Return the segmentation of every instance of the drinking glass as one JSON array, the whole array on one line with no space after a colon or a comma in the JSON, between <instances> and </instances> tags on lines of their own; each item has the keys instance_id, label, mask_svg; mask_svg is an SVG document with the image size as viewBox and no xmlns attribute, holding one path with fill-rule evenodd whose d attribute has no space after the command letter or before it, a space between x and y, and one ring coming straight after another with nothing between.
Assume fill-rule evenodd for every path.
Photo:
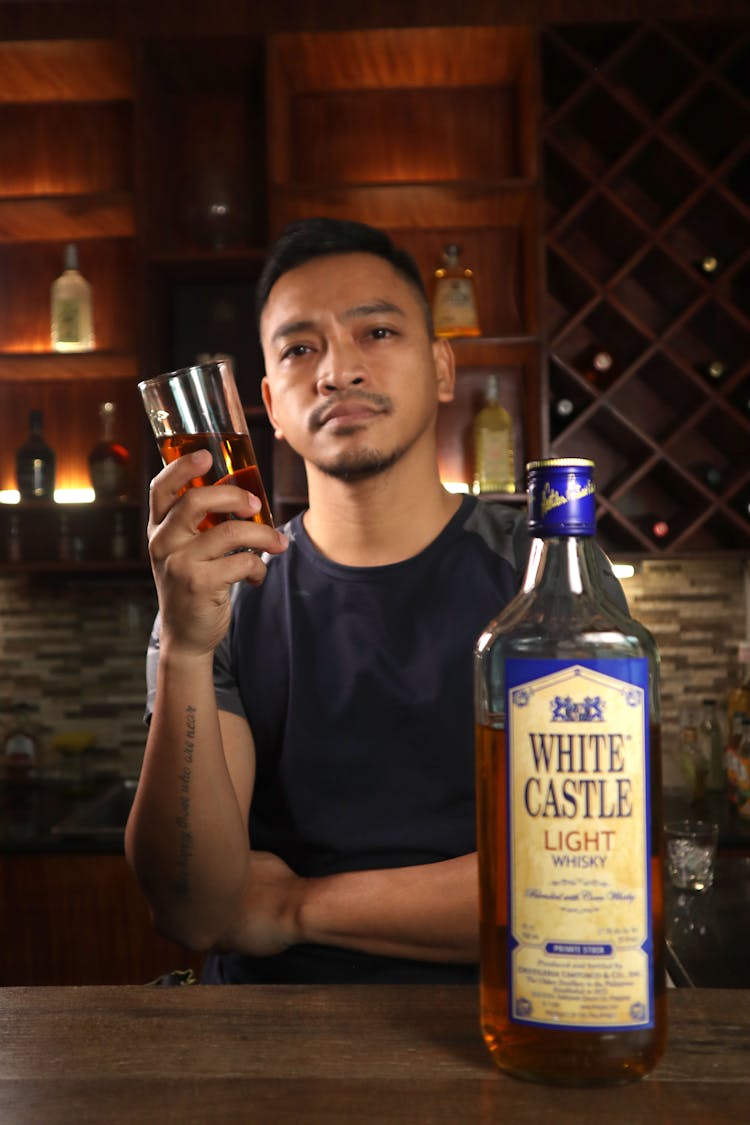
<instances>
[{"instance_id":1,"label":"drinking glass","mask_svg":"<svg viewBox=\"0 0 750 1125\"><path fill-rule=\"evenodd\" d=\"M678 889L699 892L707 891L713 884L715 860L718 837L718 826L713 823L687 820L665 824L665 835L667 867L672 884Z\"/></svg>"},{"instance_id":2,"label":"drinking glass","mask_svg":"<svg viewBox=\"0 0 750 1125\"><path fill-rule=\"evenodd\" d=\"M205 474L193 478L186 487L197 487L231 483L244 488L260 499L262 508L253 518L256 522L274 525L235 381L231 361L222 359L169 372L138 383L143 402L165 466L184 455L206 448L212 455L213 463ZM233 516L210 512L199 526L205 529Z\"/></svg>"}]
</instances>

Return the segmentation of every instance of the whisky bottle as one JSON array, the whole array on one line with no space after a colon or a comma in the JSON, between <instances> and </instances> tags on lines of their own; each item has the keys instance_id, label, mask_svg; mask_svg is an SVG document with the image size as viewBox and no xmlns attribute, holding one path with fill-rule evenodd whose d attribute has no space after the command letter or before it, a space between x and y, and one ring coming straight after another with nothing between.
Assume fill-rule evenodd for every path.
<instances>
[{"instance_id":1,"label":"whisky bottle","mask_svg":"<svg viewBox=\"0 0 750 1125\"><path fill-rule=\"evenodd\" d=\"M435 269L433 283L433 319L435 335L445 338L480 335L475 277L472 270L460 264L461 246L451 243L446 246L443 253L443 265Z\"/></svg>"},{"instance_id":2,"label":"whisky bottle","mask_svg":"<svg viewBox=\"0 0 750 1125\"><path fill-rule=\"evenodd\" d=\"M707 789L712 792L721 792L725 789L726 781L724 770L724 742L718 716L715 698L707 698L702 700L701 711L700 733L703 743L703 753L708 761Z\"/></svg>"},{"instance_id":3,"label":"whisky bottle","mask_svg":"<svg viewBox=\"0 0 750 1125\"><path fill-rule=\"evenodd\" d=\"M479 637L475 652L477 784L481 955L481 1023L486 1044L499 1069L529 1079L563 1085L602 1085L636 1079L654 1068L666 1045L666 1011L662 885L658 655L652 636L607 597L601 579L603 557L595 542L593 462L565 457L528 465L530 553L520 593Z\"/></svg>"},{"instance_id":4,"label":"whisky bottle","mask_svg":"<svg viewBox=\"0 0 750 1125\"><path fill-rule=\"evenodd\" d=\"M77 247L73 242L65 247L63 272L51 285L51 343L53 350L60 352L80 352L93 350L94 341L91 285L79 272Z\"/></svg>"},{"instance_id":5,"label":"whisky bottle","mask_svg":"<svg viewBox=\"0 0 750 1125\"><path fill-rule=\"evenodd\" d=\"M473 425L473 442L474 464L472 489L475 494L486 492L515 493L515 478L513 428L511 416L499 402L497 377L489 376L484 404L475 417Z\"/></svg>"},{"instance_id":6,"label":"whisky bottle","mask_svg":"<svg viewBox=\"0 0 750 1125\"><path fill-rule=\"evenodd\" d=\"M736 662L731 676L732 684L728 693L727 700L728 739L730 744L737 742L741 725L745 719L750 719L750 642L740 642L738 649Z\"/></svg>"},{"instance_id":7,"label":"whisky bottle","mask_svg":"<svg viewBox=\"0 0 750 1125\"><path fill-rule=\"evenodd\" d=\"M56 459L53 451L44 440L42 410L30 410L29 419L29 436L16 452L16 476L18 490L22 501L54 500Z\"/></svg>"},{"instance_id":8,"label":"whisky bottle","mask_svg":"<svg viewBox=\"0 0 750 1125\"><path fill-rule=\"evenodd\" d=\"M100 440L91 451L88 457L90 476L97 500L111 500L124 498L127 490L127 481L130 459L129 451L124 445L114 440L116 413L116 404L112 402L103 402L99 408L99 413L101 428Z\"/></svg>"}]
</instances>

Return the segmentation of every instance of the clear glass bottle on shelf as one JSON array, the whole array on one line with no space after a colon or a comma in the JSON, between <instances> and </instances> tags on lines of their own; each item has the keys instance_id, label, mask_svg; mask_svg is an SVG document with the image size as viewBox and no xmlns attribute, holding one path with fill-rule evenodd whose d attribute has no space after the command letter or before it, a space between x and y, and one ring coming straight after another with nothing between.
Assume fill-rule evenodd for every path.
<instances>
[{"instance_id":1,"label":"clear glass bottle on shelf","mask_svg":"<svg viewBox=\"0 0 750 1125\"><path fill-rule=\"evenodd\" d=\"M725 788L726 782L724 764L724 738L719 719L715 698L707 698L702 701L701 708L700 735L703 746L703 757L708 761L708 769L706 787L711 792L722 792Z\"/></svg>"},{"instance_id":2,"label":"clear glass bottle on shelf","mask_svg":"<svg viewBox=\"0 0 750 1125\"><path fill-rule=\"evenodd\" d=\"M472 491L476 494L490 492L515 493L515 463L512 417L500 403L497 376L489 375L487 384L484 404L475 417L472 429L474 466L473 471Z\"/></svg>"},{"instance_id":3,"label":"clear glass bottle on shelf","mask_svg":"<svg viewBox=\"0 0 750 1125\"><path fill-rule=\"evenodd\" d=\"M475 279L472 269L460 263L462 248L456 243L447 244L443 253L443 264L434 271L432 311L435 334L439 337L449 338L466 336L475 337L481 334L479 321Z\"/></svg>"},{"instance_id":4,"label":"clear glass bottle on shelf","mask_svg":"<svg viewBox=\"0 0 750 1125\"><path fill-rule=\"evenodd\" d=\"M126 498L130 457L127 447L115 440L116 414L116 404L112 402L105 402L100 405L99 414L101 427L100 440L90 452L88 460L91 481L98 501L109 501Z\"/></svg>"},{"instance_id":5,"label":"clear glass bottle on shelf","mask_svg":"<svg viewBox=\"0 0 750 1125\"><path fill-rule=\"evenodd\" d=\"M57 352L83 352L92 350L95 345L93 325L93 307L91 285L79 272L77 245L71 242L65 247L63 272L51 285L51 347Z\"/></svg>"},{"instance_id":6,"label":"clear glass bottle on shelf","mask_svg":"<svg viewBox=\"0 0 750 1125\"><path fill-rule=\"evenodd\" d=\"M528 466L530 552L520 593L486 628L475 649L475 684L481 964L481 1025L489 1051L500 1069L521 1077L563 1085L599 1085L636 1079L654 1068L666 1045L658 652L650 634L607 597L601 581L601 554L594 543L595 508L592 461L564 457Z\"/></svg>"},{"instance_id":7,"label":"clear glass bottle on shelf","mask_svg":"<svg viewBox=\"0 0 750 1125\"><path fill-rule=\"evenodd\" d=\"M54 499L56 464L55 453L46 442L43 435L43 414L41 410L34 409L29 412L29 434L26 440L17 450L15 460L17 487L22 501L50 501Z\"/></svg>"}]
</instances>

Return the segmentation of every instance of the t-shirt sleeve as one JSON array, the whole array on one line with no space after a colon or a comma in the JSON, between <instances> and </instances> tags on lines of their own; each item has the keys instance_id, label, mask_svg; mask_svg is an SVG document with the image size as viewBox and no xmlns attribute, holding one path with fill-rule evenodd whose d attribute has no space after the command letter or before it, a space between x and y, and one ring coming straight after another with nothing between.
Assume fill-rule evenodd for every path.
<instances>
[{"instance_id":1,"label":"t-shirt sleeve","mask_svg":"<svg viewBox=\"0 0 750 1125\"><path fill-rule=\"evenodd\" d=\"M242 717L246 717L235 678L232 671L231 652L231 627L214 653L213 671L217 706L220 711L227 711ZM160 619L157 613L148 643L146 662L146 673L147 693L144 719L146 723L150 722L155 699L157 673L160 645Z\"/></svg>"}]
</instances>

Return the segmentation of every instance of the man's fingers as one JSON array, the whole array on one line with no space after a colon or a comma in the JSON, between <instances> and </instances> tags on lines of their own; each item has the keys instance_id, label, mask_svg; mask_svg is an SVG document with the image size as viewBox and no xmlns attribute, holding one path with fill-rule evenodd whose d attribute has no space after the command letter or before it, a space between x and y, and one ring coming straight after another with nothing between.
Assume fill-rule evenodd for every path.
<instances>
[{"instance_id":1,"label":"man's fingers","mask_svg":"<svg viewBox=\"0 0 750 1125\"><path fill-rule=\"evenodd\" d=\"M212 456L208 450L199 450L194 453L178 458L163 468L151 482L150 489L150 518L152 523L160 523L190 482L203 476L212 466Z\"/></svg>"}]
</instances>

